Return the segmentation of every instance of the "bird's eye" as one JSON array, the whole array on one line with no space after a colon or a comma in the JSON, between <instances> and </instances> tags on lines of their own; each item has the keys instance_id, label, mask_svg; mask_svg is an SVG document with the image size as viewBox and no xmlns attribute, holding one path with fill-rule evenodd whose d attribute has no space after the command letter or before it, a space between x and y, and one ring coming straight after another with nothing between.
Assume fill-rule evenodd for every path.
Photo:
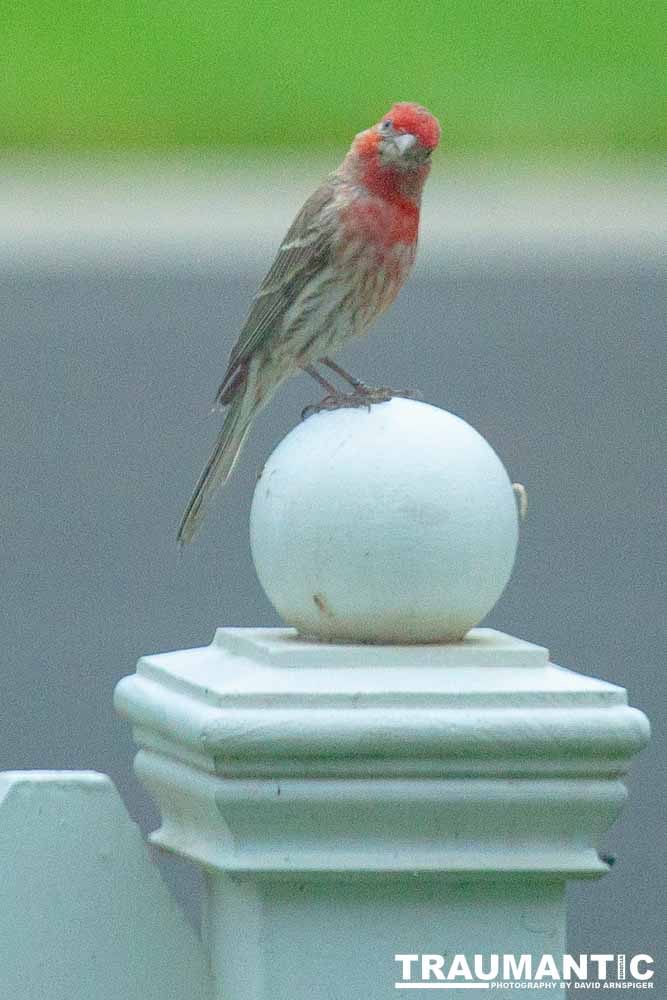
<instances>
[{"instance_id":1,"label":"bird's eye","mask_svg":"<svg viewBox=\"0 0 667 1000\"><path fill-rule=\"evenodd\" d=\"M381 127L383 131L389 131L392 127L392 120L390 119L386 119L382 122Z\"/></svg>"}]
</instances>

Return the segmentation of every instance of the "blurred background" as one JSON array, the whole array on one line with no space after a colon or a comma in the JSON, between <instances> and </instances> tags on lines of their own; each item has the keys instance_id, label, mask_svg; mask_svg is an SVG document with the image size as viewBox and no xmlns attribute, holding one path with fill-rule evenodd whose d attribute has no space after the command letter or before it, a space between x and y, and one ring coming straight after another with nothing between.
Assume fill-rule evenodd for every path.
<instances>
[{"instance_id":1,"label":"blurred background","mask_svg":"<svg viewBox=\"0 0 667 1000\"><path fill-rule=\"evenodd\" d=\"M426 399L460 414L483 433L530 495L514 578L487 623L550 647L555 662L628 686L632 703L647 711L655 728L654 742L633 767L628 808L603 845L618 858L606 879L571 889L570 951L652 953L665 966L658 945L665 885L661 843L665 817L664 666L661 510L664 504L664 376L666 194L665 169L665 7L652 1L562 0L552 3L463 0L328 5L107 0L106 4L29 1L5 6L0 41L0 164L1 438L0 540L3 575L2 768L95 768L112 775L136 821L148 832L159 818L132 775L132 735L111 711L112 688L143 653L206 644L218 625L277 625L253 572L247 541L248 510L257 470L317 393L306 377L292 380L259 422L232 483L192 547L179 556L174 539L178 519L219 425L208 410L250 300L297 208L343 154L355 133L378 119L395 100L420 100L442 119L443 137L425 198L420 259L409 286L369 338L342 353L340 362L371 383L414 386ZM198 918L198 879L188 866L160 858L167 878L195 922Z\"/></svg>"},{"instance_id":2,"label":"blurred background","mask_svg":"<svg viewBox=\"0 0 667 1000\"><path fill-rule=\"evenodd\" d=\"M29 1L4 11L1 44L3 72L0 136L6 147L27 150L171 151L178 149L335 150L348 142L351 129L375 120L388 101L417 98L443 115L448 149L478 155L517 153L545 159L557 152L583 152L595 159L610 153L628 155L660 153L664 136L664 7L653 2L622 4L609 0L569 0L540 4L524 0L447 0L440 2L311 5L305 1L256 4L194 0L188 4L110 0L105 4Z\"/></svg>"}]
</instances>

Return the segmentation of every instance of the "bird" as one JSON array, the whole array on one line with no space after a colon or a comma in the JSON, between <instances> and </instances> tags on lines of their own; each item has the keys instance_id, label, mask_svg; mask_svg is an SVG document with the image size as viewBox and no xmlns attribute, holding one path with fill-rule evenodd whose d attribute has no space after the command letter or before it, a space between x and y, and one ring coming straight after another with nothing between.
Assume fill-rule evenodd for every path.
<instances>
[{"instance_id":1,"label":"bird","mask_svg":"<svg viewBox=\"0 0 667 1000\"><path fill-rule=\"evenodd\" d=\"M437 118L417 102L398 102L374 125L357 134L341 164L308 199L297 214L253 300L215 398L216 407L226 408L222 428L181 520L176 539L183 545L190 542L198 530L210 495L230 477L253 421L288 377L303 370L327 391L323 407L368 404L390 398L392 391L375 390L349 374L329 356L350 339L365 333L373 322L391 305L413 268L417 246L422 190L431 168L431 155L440 142L441 129ZM352 386L351 393L341 394L315 365L321 363Z\"/></svg>"}]
</instances>

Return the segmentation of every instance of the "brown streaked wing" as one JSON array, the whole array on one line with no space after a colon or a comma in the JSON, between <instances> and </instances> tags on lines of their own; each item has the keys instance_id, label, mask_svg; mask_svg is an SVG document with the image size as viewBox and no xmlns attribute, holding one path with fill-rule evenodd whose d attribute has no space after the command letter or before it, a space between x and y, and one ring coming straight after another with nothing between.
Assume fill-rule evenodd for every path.
<instances>
[{"instance_id":1,"label":"brown streaked wing","mask_svg":"<svg viewBox=\"0 0 667 1000\"><path fill-rule=\"evenodd\" d=\"M309 280L328 264L332 256L335 227L335 213L322 212L334 197L336 180L334 176L320 186L306 202L296 217L284 239L272 266L260 286L238 340L231 354L225 384L236 368L245 362L260 347Z\"/></svg>"}]
</instances>

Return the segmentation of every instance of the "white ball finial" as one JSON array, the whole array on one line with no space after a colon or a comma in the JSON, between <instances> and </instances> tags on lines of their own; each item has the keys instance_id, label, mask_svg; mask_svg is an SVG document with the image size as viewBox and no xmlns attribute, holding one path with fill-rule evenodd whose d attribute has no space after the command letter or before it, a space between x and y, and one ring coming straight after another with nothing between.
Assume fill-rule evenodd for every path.
<instances>
[{"instance_id":1,"label":"white ball finial","mask_svg":"<svg viewBox=\"0 0 667 1000\"><path fill-rule=\"evenodd\" d=\"M251 547L257 574L266 594L284 621L302 634L330 641L381 643L427 643L459 640L492 609L510 578L518 541L518 516L512 484L499 458L481 435L460 418L433 406L402 397L370 407L317 413L292 430L271 455L257 483L251 511Z\"/></svg>"}]
</instances>

